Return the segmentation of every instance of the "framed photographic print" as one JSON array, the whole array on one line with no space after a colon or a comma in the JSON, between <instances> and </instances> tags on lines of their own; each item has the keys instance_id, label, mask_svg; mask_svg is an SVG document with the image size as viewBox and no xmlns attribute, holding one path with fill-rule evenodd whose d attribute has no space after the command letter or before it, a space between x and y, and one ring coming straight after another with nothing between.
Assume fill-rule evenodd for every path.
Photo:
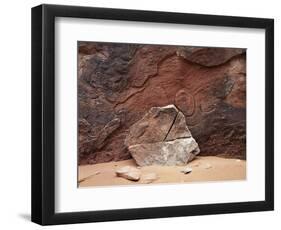
<instances>
[{"instance_id":1,"label":"framed photographic print","mask_svg":"<svg viewBox=\"0 0 281 230\"><path fill-rule=\"evenodd\" d=\"M274 204L274 24L272 19L238 17L86 7L47 5L40 5L32 9L32 221L42 225L169 217L273 210Z\"/></svg>"}]
</instances>

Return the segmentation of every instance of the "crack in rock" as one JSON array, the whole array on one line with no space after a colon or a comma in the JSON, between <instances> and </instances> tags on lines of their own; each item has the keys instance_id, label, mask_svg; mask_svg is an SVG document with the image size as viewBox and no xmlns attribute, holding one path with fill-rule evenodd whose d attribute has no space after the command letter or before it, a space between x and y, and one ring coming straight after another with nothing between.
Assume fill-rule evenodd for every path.
<instances>
[{"instance_id":1,"label":"crack in rock","mask_svg":"<svg viewBox=\"0 0 281 230\"><path fill-rule=\"evenodd\" d=\"M185 118L182 112L177 109L175 105L170 105L163 107L153 107L138 121L130 127L129 133L125 140L125 145L127 146L130 153L138 165L142 166L151 165L183 165L193 160L200 151L198 144L192 136L186 124Z\"/></svg>"}]
</instances>

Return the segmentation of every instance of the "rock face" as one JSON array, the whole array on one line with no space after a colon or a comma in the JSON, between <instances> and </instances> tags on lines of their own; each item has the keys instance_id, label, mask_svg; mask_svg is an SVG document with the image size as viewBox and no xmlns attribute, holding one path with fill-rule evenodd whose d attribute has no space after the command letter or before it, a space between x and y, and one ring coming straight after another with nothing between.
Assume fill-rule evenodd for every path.
<instances>
[{"instance_id":1,"label":"rock face","mask_svg":"<svg viewBox=\"0 0 281 230\"><path fill-rule=\"evenodd\" d=\"M200 155L215 155L245 159L246 155L246 49L193 47L158 45L123 44L111 43L79 42L78 81L79 125L79 164L97 163L132 158L124 142L131 126L141 119L151 107L160 107L173 104L181 111L192 134L200 146ZM177 135L178 129L174 126L166 140L173 140L173 135ZM161 135L162 131L158 129L157 134Z\"/></svg>"},{"instance_id":2,"label":"rock face","mask_svg":"<svg viewBox=\"0 0 281 230\"><path fill-rule=\"evenodd\" d=\"M169 105L164 107L153 107L145 114L143 118L134 124L130 129L125 141L126 146L138 165L142 166L153 165L183 165L192 160L200 151L198 145L192 136L186 124L184 115L173 105Z\"/></svg>"}]
</instances>

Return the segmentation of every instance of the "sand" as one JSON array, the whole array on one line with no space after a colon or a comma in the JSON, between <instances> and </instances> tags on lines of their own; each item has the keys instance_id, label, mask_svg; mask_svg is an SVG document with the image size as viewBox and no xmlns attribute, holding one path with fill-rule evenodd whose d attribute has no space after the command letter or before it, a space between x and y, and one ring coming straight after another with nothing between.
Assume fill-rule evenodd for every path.
<instances>
[{"instance_id":1,"label":"sand","mask_svg":"<svg viewBox=\"0 0 281 230\"><path fill-rule=\"evenodd\" d=\"M160 166L156 165L150 166L139 167L143 176L145 173L157 173L158 179L149 184L170 183L172 184L179 183L216 181L239 180L246 180L246 161L242 160L221 158L211 156L213 157L198 157L194 160L185 166ZM127 185L148 184L142 178L136 182L132 181L116 176L115 171L117 169L128 165L138 167L133 159L128 160L90 165L85 165L79 166L78 173L78 187L100 186ZM180 171L188 166L192 168L192 172L188 174L183 173Z\"/></svg>"}]
</instances>

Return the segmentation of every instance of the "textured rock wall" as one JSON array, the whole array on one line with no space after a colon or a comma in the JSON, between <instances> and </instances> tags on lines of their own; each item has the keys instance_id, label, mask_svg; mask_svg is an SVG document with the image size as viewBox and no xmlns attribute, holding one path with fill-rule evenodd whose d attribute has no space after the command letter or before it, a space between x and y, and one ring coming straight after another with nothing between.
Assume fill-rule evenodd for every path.
<instances>
[{"instance_id":1,"label":"textured rock wall","mask_svg":"<svg viewBox=\"0 0 281 230\"><path fill-rule=\"evenodd\" d=\"M184 113L187 124L200 147L200 155L215 155L227 157L246 158L246 49L218 48L202 48L171 46L106 43L79 42L78 81L79 127L79 164L104 162L114 160L127 159L131 157L124 143L130 127L137 121L152 107L174 104Z\"/></svg>"}]
</instances>

